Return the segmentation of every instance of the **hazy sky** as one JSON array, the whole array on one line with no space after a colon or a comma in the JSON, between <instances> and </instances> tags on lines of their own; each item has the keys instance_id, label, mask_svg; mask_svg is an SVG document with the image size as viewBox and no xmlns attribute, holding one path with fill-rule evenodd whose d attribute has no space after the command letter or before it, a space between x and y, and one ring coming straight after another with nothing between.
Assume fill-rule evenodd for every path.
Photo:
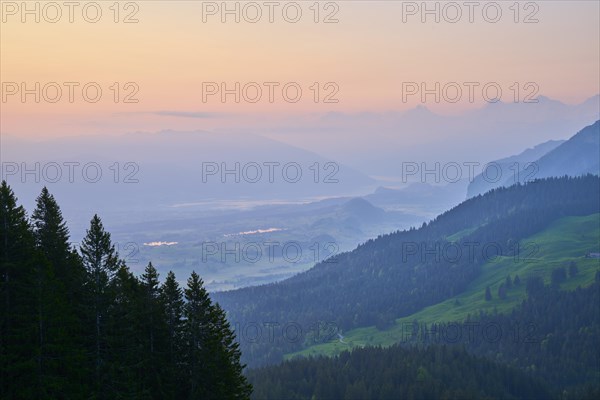
<instances>
[{"instance_id":1,"label":"hazy sky","mask_svg":"<svg viewBox=\"0 0 600 400\"><path fill-rule=\"evenodd\" d=\"M176 1L121 2L117 15L114 1L80 2L72 11L61 2L27 2L32 11L38 3L39 16L23 13L22 2L1 1L2 15L0 31L2 97L0 132L23 136L41 137L169 129L211 129L250 124L297 114L404 110L423 103L420 93L408 94L423 83L432 90L439 81L440 103L435 103L435 94L427 95L424 105L439 113L452 113L486 104L482 88L487 83L489 99L499 87L502 91L501 101L525 101L528 95L543 95L569 103L578 103L600 92L599 71L599 1L552 1L524 2L473 2L471 10L464 2L426 2L429 10L439 9L439 23L435 14L422 14L422 2L368 1L307 2L226 2L231 10L238 6L240 22L235 22L235 14L222 15L222 2ZM230 93L223 102L219 92L210 96L207 91L221 90L222 81L232 90L239 81L239 104ZM469 86L464 82L473 82L473 103L469 98ZM92 103L98 87L103 91L97 102ZM298 87L303 91L298 102L293 102ZM82 87L87 84L88 101L83 98ZM34 92L21 98L23 87ZM62 99L52 103L57 97L57 87L61 89ZM284 100L283 86L287 84L288 100ZM257 9L263 14L255 24L249 21L258 18ZM128 17L139 22L124 23ZM269 98L270 87L273 91L273 102ZM126 97L138 103L125 103ZM95 3L102 14L98 18ZM327 17L334 23L323 23Z\"/></svg>"}]
</instances>

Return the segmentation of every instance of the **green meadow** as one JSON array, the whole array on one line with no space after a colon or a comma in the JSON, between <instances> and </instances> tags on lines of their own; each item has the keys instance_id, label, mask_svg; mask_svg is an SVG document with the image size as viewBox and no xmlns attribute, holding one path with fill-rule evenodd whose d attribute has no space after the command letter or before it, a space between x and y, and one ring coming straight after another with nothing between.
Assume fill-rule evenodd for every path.
<instances>
[{"instance_id":1,"label":"green meadow","mask_svg":"<svg viewBox=\"0 0 600 400\"><path fill-rule=\"evenodd\" d=\"M488 261L483 267L480 276L472 282L464 292L442 302L425 308L409 316L397 319L395 325L382 331L373 326L354 329L343 333L343 343L337 338L327 343L311 346L301 351L285 355L286 360L298 356L334 355L351 348L372 345L388 346L403 340L406 334L405 324L416 320L424 323L459 321L466 319L468 315L477 316L481 312L492 312L505 313L509 312L526 298L525 283L528 276L541 276L546 283L550 282L552 269L563 266L567 271L570 263L575 262L578 269L577 276L570 277L560 286L561 290L571 290L591 284L594 280L596 271L600 270L600 259L585 257L590 252L599 252L600 234L600 213L583 217L567 217L557 220L548 228L522 241L522 245L519 257L497 257ZM509 275L513 279L517 274L521 281L519 286L512 285L505 299L498 298L498 288ZM457 240L472 230L463 230L447 238ZM492 299L487 302L484 297L486 286L491 288Z\"/></svg>"}]
</instances>

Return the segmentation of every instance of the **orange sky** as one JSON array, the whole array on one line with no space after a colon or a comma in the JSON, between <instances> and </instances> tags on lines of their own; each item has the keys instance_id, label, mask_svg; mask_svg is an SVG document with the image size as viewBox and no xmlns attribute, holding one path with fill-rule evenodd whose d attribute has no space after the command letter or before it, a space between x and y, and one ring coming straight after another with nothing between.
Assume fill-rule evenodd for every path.
<instances>
[{"instance_id":1,"label":"orange sky","mask_svg":"<svg viewBox=\"0 0 600 400\"><path fill-rule=\"evenodd\" d=\"M211 129L229 126L247 115L274 118L289 114L402 110L422 103L419 93L403 100L403 82L426 82L429 88L455 81L465 90L459 101L435 103L433 94L427 97L425 105L437 112L454 112L485 104L480 90L476 89L474 102L470 104L464 82L495 83L503 90L502 101L512 101L515 95L514 81L519 83L519 100L533 92L573 104L599 93L599 1L520 2L518 18L512 2L499 2L502 15L496 23L486 21L496 11L483 1L474 11L472 24L466 7L461 7L462 19L450 24L456 10L439 3L441 22L436 23L433 15L407 15L417 3L386 1L320 2L317 24L313 2L276 2L272 24L268 22L268 8L259 0L262 18L257 24L244 20L255 16L255 9L239 1L241 23L234 22L232 14L224 24L220 14L203 16L203 7L221 6L221 2L171 1L121 2L118 18L112 8L114 1L99 1L102 16L97 24L85 21L82 11L84 1L73 12L74 23L69 22L68 8L61 7L62 16L56 24L48 21L56 17L55 10L39 1L40 23L34 21L35 15L22 15L21 2L2 1L0 26L1 132L24 136L55 136L167 129ZM203 100L203 85L207 82L226 83L228 88L256 81L263 95L255 104L229 95L223 104L218 93ZM102 96L96 104L84 101L81 86L93 81L102 89ZM297 104L285 101L280 87L294 81L303 93ZM297 3L303 14L297 24L285 21L282 10L284 5L293 19ZM32 93L21 100L21 83L31 90L40 82L40 104ZM54 104L46 100L56 96L54 82L62 88L62 99ZM266 82L276 82L273 102L269 102ZM72 104L65 82L76 82ZM123 19L132 12L138 23L123 23ZM248 85L247 98L255 98L255 85ZM337 23L322 23L331 12ZM115 81L119 86L118 103L114 103ZM522 23L529 14L539 22ZM86 17L93 19L95 10L88 7ZM319 101L315 103L315 81L319 88ZM337 103L323 102L328 93ZM124 103L126 94L137 103ZM232 9L237 2L227 2ZM294 95L294 85L287 94ZM28 2L33 9L36 2Z\"/></svg>"}]
</instances>

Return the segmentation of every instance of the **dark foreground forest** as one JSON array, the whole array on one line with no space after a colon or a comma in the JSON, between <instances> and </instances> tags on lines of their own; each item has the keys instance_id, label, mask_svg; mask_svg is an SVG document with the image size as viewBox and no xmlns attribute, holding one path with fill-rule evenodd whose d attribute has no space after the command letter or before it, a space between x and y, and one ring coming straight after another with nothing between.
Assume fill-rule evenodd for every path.
<instances>
[{"instance_id":1,"label":"dark foreground forest","mask_svg":"<svg viewBox=\"0 0 600 400\"><path fill-rule=\"evenodd\" d=\"M104 230L101 220L94 216L78 253L70 247L68 230L53 196L44 188L29 219L10 188L3 181L0 191L0 399L246 399L252 390L242 374L238 345L221 308L211 301L200 277L192 272L184 289L180 288L173 273L169 273L161 286L156 269L150 263L141 277L135 277L116 252L109 233Z\"/></svg>"}]
</instances>

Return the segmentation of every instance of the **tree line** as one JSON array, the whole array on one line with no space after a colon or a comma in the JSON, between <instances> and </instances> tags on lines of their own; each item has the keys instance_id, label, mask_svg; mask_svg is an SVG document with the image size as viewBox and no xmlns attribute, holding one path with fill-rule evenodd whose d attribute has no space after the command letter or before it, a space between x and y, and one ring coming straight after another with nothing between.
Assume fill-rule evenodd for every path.
<instances>
[{"instance_id":1,"label":"tree line","mask_svg":"<svg viewBox=\"0 0 600 400\"><path fill-rule=\"evenodd\" d=\"M239 347L222 308L211 300L201 278L193 271L184 288L180 287L173 272L168 273L162 284L153 265L149 263L141 277L134 276L118 253L99 216L94 216L78 251L69 244L69 232L59 207L53 196L44 188L36 201L35 209L29 218L7 183L3 181L0 187L0 399L46 399L69 398L112 399L248 399L251 392L251 386L244 376Z\"/></svg>"},{"instance_id":2,"label":"tree line","mask_svg":"<svg viewBox=\"0 0 600 400\"><path fill-rule=\"evenodd\" d=\"M248 371L248 376L255 389L253 398L260 399L288 400L313 399L389 399L548 399L553 397L539 381L513 368L468 354L464 349L456 346L432 346L422 349L416 347L404 348L398 344L388 348L374 347L358 348L333 357L313 357L290 360L276 366L270 366Z\"/></svg>"}]
</instances>

